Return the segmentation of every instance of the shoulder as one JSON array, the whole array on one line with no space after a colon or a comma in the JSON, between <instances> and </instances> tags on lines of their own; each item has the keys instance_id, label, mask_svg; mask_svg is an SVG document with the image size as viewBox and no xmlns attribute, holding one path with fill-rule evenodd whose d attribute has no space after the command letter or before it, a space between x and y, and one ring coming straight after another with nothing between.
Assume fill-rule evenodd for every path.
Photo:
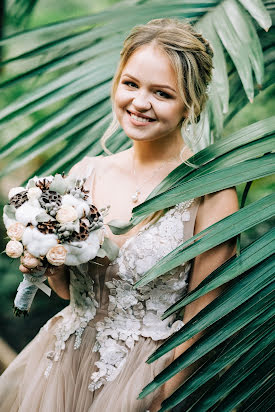
<instances>
[{"instance_id":1,"label":"shoulder","mask_svg":"<svg viewBox=\"0 0 275 412\"><path fill-rule=\"evenodd\" d=\"M70 169L69 174L81 176L89 176L95 169L96 175L102 175L107 173L111 171L113 172L117 169L122 168L125 163L125 160L129 157L128 150L125 151L106 156L101 155L92 157L90 156L86 156L84 157Z\"/></svg>"},{"instance_id":2,"label":"shoulder","mask_svg":"<svg viewBox=\"0 0 275 412\"><path fill-rule=\"evenodd\" d=\"M196 231L197 233L202 230L237 211L239 209L237 193L235 187L230 188L226 189L203 196L201 199L196 218Z\"/></svg>"}]
</instances>

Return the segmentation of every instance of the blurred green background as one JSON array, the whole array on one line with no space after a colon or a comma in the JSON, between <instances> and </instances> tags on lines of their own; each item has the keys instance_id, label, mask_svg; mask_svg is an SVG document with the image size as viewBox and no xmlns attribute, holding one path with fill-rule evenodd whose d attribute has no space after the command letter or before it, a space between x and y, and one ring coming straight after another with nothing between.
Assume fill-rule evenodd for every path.
<instances>
[{"instance_id":1,"label":"blurred green background","mask_svg":"<svg viewBox=\"0 0 275 412\"><path fill-rule=\"evenodd\" d=\"M48 319L68 304L53 293L50 299L39 290L32 306L30 314L27 318L15 318L12 311L12 305L18 284L22 277L18 269L18 261L13 261L1 253L0 258L1 288L0 295L2 309L0 313L0 335L17 353L29 342ZM23 29L34 27L73 17L77 17L99 11L119 1L116 0L84 0L60 2L52 0L39 0L36 5L30 17L18 25L11 9L7 8L8 12L4 18L3 31L6 36ZM224 130L224 137L238 129L254 122L272 116L274 109L274 85L259 93L253 103L248 103L233 119ZM10 188L19 185L48 158L54 153L50 150L34 158L32 162L20 169L20 177L18 170L0 182L1 214L3 205L7 202L7 195ZM253 183L253 190L249 192L247 204L272 192L272 178L268 177L264 179L260 179ZM0 95L0 108L4 107L23 93L28 86L26 82ZM241 241L244 247L268 229L273 222L268 221L243 234ZM39 118L43 118L47 113L47 109L43 109L24 119L24 124L17 124L12 127L22 131L26 125L30 125ZM6 242L4 227L1 219L0 251L4 251ZM5 139L5 133L11 133L13 136L15 131L8 129L1 135L1 139ZM237 189L240 198L245 185L240 185ZM1 82L5 79L7 74L4 68L1 73ZM13 70L16 74L16 64L9 66L9 70ZM9 50L4 49L5 59L9 54ZM14 47L20 49L21 45L17 43Z\"/></svg>"}]
</instances>

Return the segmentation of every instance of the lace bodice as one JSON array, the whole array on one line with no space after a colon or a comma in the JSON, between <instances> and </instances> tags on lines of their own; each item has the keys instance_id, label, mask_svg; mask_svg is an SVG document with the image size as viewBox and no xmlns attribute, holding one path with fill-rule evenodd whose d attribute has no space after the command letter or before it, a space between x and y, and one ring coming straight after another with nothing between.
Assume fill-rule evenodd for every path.
<instances>
[{"instance_id":1,"label":"lace bodice","mask_svg":"<svg viewBox=\"0 0 275 412\"><path fill-rule=\"evenodd\" d=\"M162 322L161 317L162 313L182 297L186 292L188 277L191 266L190 261L185 263L146 285L137 289L132 287L155 263L193 235L194 222L199 200L195 199L181 203L170 209L156 222L147 224L135 235L128 239L120 249L118 257L112 262L107 262L102 266L91 263L77 267L72 267L70 271L70 286L71 298L70 305L55 316L63 318L57 323L56 332L56 342L54 350L48 353L49 365L45 374L48 375L53 361L58 361L65 347L65 342L71 335L75 333L75 342L74 349L78 349L81 343L81 336L88 323L93 324L97 331L96 340L92 350L99 353L99 359L96 363L98 370L92 374L89 387L91 391L101 387L105 382L114 380L123 367L129 352L141 335L157 341L165 339L183 326L183 322L172 315Z\"/></svg>"}]
</instances>

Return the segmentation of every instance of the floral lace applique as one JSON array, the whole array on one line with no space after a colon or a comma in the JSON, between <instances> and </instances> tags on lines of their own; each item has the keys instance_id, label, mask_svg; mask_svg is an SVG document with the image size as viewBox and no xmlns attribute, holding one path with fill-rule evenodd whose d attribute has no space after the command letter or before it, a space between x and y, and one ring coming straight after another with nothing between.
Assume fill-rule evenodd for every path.
<instances>
[{"instance_id":1,"label":"floral lace applique","mask_svg":"<svg viewBox=\"0 0 275 412\"><path fill-rule=\"evenodd\" d=\"M97 336L93 351L99 352L100 358L95 364L99 369L92 374L89 390L93 391L99 388L108 381L113 381L122 369L130 349L132 349L139 336L149 337L155 340L165 339L183 326L183 322L179 320L175 321L175 314L162 321L161 317L162 313L182 297L185 293L187 285L187 279L191 266L189 261L174 269L147 285L137 289L133 288L134 283L140 279L143 274L162 258L183 242L184 222L191 220L188 209L193 202L192 200L180 204L171 209L153 225L148 224L135 236L127 240L121 249L117 258L113 264L118 264L118 274L120 278L105 283L110 290L109 299L108 315L103 322L96 322Z\"/></svg>"},{"instance_id":2,"label":"floral lace applique","mask_svg":"<svg viewBox=\"0 0 275 412\"><path fill-rule=\"evenodd\" d=\"M55 332L56 340L54 349L46 354L48 361L48 365L44 374L47 378L48 377L54 361L58 361L65 348L65 343L72 334L75 334L74 350L80 347L82 334L89 321L94 318L98 304L95 299L95 295L93 291L93 281L87 274L87 264L83 264L76 267L72 267L70 270L70 304L46 323L41 329L48 330L49 325L55 318L62 317L62 318L57 324Z\"/></svg>"}]
</instances>

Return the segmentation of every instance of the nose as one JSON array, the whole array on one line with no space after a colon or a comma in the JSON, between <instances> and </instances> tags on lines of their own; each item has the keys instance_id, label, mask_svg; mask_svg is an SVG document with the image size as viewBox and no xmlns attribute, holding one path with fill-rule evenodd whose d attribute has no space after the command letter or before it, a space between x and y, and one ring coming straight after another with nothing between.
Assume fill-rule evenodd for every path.
<instances>
[{"instance_id":1,"label":"nose","mask_svg":"<svg viewBox=\"0 0 275 412\"><path fill-rule=\"evenodd\" d=\"M149 95L145 91L139 90L138 93L136 93L132 103L136 110L141 112L144 111L151 109L151 104Z\"/></svg>"}]
</instances>

